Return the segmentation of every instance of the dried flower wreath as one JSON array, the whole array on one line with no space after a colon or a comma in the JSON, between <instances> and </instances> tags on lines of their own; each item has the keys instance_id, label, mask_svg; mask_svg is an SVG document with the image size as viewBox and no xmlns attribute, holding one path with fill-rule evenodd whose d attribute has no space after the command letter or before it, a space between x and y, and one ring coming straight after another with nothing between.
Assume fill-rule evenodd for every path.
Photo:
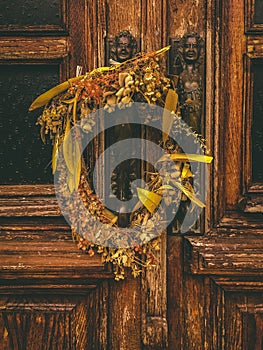
<instances>
[{"instance_id":1,"label":"dried flower wreath","mask_svg":"<svg viewBox=\"0 0 263 350\"><path fill-rule=\"evenodd\" d=\"M141 53L132 59L116 66L98 68L82 76L73 78L53 88L37 98L30 107L30 111L45 105L44 109L37 122L41 127L40 132L43 143L48 133L53 142L52 162L52 173L58 172L60 178L65 179L66 186L60 186L58 193L62 193L65 197L74 191L78 193L86 208L96 220L91 222L84 216L76 222L77 213L70 218L73 237L78 243L78 247L92 256L96 252L102 254L102 261L106 263L110 262L114 265L115 280L124 279L125 268L130 268L134 277L138 276L141 272L143 267L153 267L156 263L156 253L159 249L160 235L156 235L158 228L158 217L153 216L166 191L165 201L167 205L184 201L201 207L205 206L196 196L192 185L193 175L189 166L189 161L211 163L212 157L206 155L184 154L177 145L173 144L167 135L171 129L175 130L179 127L180 113L177 94L170 79L164 73L161 67L161 59L169 48L167 47L155 52L146 54ZM107 209L94 192L87 179L87 170L85 162L82 156L76 135L70 133L71 128L79 121L83 121L80 125L85 132L90 132L96 125L95 113L90 113L102 108L110 113L117 109L129 108L133 102L140 102L156 105L164 108L162 124L167 133L163 133L161 142L168 155L174 162L174 172L163 182L158 172L148 174L148 190L138 189L138 197L143 206L131 214L131 225L127 229L124 246L128 244L130 248L114 248L98 244L78 233L79 220L82 224L82 232L93 232L97 242L105 237L114 236L114 228L118 219L116 215ZM145 227L141 241L146 242L142 245L133 245L132 241L128 242L129 229L134 237L142 234L141 230L136 231L137 226ZM105 223L103 232L96 227L97 221ZM193 132L198 141L204 146L204 140ZM61 144L63 149L63 157L59 157L59 148Z\"/></svg>"}]
</instances>

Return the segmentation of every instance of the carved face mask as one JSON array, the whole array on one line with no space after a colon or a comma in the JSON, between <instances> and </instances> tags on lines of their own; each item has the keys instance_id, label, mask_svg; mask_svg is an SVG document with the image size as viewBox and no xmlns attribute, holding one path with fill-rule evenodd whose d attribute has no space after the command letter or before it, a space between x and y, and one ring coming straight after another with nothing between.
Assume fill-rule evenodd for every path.
<instances>
[{"instance_id":1,"label":"carved face mask","mask_svg":"<svg viewBox=\"0 0 263 350\"><path fill-rule=\"evenodd\" d=\"M126 37L120 37L117 46L117 50L116 50L118 62L122 62L131 58L132 56L132 48L130 42L130 40Z\"/></svg>"},{"instance_id":2,"label":"carved face mask","mask_svg":"<svg viewBox=\"0 0 263 350\"><path fill-rule=\"evenodd\" d=\"M190 37L186 39L186 42L184 46L184 58L188 61L195 61L198 59L199 55L199 49L197 41L195 37Z\"/></svg>"}]
</instances>

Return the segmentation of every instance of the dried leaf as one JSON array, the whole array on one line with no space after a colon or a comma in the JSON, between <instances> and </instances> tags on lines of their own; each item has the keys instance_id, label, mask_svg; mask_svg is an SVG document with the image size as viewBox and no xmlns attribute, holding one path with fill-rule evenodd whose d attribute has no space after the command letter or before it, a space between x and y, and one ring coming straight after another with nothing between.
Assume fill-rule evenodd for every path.
<instances>
[{"instance_id":1,"label":"dried leaf","mask_svg":"<svg viewBox=\"0 0 263 350\"><path fill-rule=\"evenodd\" d=\"M79 159L77 167L75 172L74 175L75 190L77 191L79 186L81 174L81 159Z\"/></svg>"},{"instance_id":2,"label":"dried leaf","mask_svg":"<svg viewBox=\"0 0 263 350\"><path fill-rule=\"evenodd\" d=\"M45 144L46 143L45 132L45 127L46 126L42 125L40 130L40 134L42 142Z\"/></svg>"},{"instance_id":3,"label":"dried leaf","mask_svg":"<svg viewBox=\"0 0 263 350\"><path fill-rule=\"evenodd\" d=\"M74 124L76 124L77 118L77 107L78 97L79 93L77 92L74 99L73 104L73 120Z\"/></svg>"},{"instance_id":4,"label":"dried leaf","mask_svg":"<svg viewBox=\"0 0 263 350\"><path fill-rule=\"evenodd\" d=\"M56 170L57 165L58 151L58 138L56 138L54 142L52 153L52 174L54 174Z\"/></svg>"},{"instance_id":5,"label":"dried leaf","mask_svg":"<svg viewBox=\"0 0 263 350\"><path fill-rule=\"evenodd\" d=\"M183 167L182 173L181 174L181 178L184 179L186 178L193 177L193 175L190 169L190 164L185 163Z\"/></svg>"},{"instance_id":6,"label":"dried leaf","mask_svg":"<svg viewBox=\"0 0 263 350\"><path fill-rule=\"evenodd\" d=\"M75 188L77 189L79 183L81 171L81 152L80 145L77 140L74 140L72 134L69 130L69 121L67 121L67 123L65 131L65 135L63 143L63 154L65 162L70 173L73 175L74 179Z\"/></svg>"},{"instance_id":7,"label":"dried leaf","mask_svg":"<svg viewBox=\"0 0 263 350\"><path fill-rule=\"evenodd\" d=\"M157 56L162 54L169 50L171 48L170 44L169 46L167 46L161 49L156 51L154 54Z\"/></svg>"},{"instance_id":8,"label":"dried leaf","mask_svg":"<svg viewBox=\"0 0 263 350\"><path fill-rule=\"evenodd\" d=\"M166 142L173 123L173 116L172 112L175 113L177 107L178 99L178 94L174 91L175 90L169 89L166 97L163 115L162 118L162 124L163 138L163 142Z\"/></svg>"},{"instance_id":9,"label":"dried leaf","mask_svg":"<svg viewBox=\"0 0 263 350\"><path fill-rule=\"evenodd\" d=\"M63 151L64 159L68 168L72 175L74 174L75 165L74 161L73 146L73 141L72 134L70 131L70 120L68 119L66 123L64 138L63 145Z\"/></svg>"},{"instance_id":10,"label":"dried leaf","mask_svg":"<svg viewBox=\"0 0 263 350\"><path fill-rule=\"evenodd\" d=\"M168 185L164 185L160 187L159 186L158 190L174 190L174 188L172 186Z\"/></svg>"},{"instance_id":11,"label":"dried leaf","mask_svg":"<svg viewBox=\"0 0 263 350\"><path fill-rule=\"evenodd\" d=\"M69 171L67 177L67 182L70 193L72 193L74 190L75 185L74 181L74 177Z\"/></svg>"},{"instance_id":12,"label":"dried leaf","mask_svg":"<svg viewBox=\"0 0 263 350\"><path fill-rule=\"evenodd\" d=\"M191 161L207 163L211 163L214 157L206 155L190 154L178 153L174 153L172 154L166 154L159 159L158 162L161 161L166 161L170 158L175 161Z\"/></svg>"},{"instance_id":13,"label":"dried leaf","mask_svg":"<svg viewBox=\"0 0 263 350\"><path fill-rule=\"evenodd\" d=\"M109 219L112 223L113 224L115 224L117 222L118 218L117 216L112 213L112 212L107 209L104 209L102 213L103 213L103 215Z\"/></svg>"},{"instance_id":14,"label":"dried leaf","mask_svg":"<svg viewBox=\"0 0 263 350\"><path fill-rule=\"evenodd\" d=\"M83 75L81 76L72 78L54 87L37 97L33 102L29 108L29 111L31 111L40 107L46 104L47 103L54 97L68 89L70 87L71 83L81 79L85 76Z\"/></svg>"},{"instance_id":15,"label":"dried leaf","mask_svg":"<svg viewBox=\"0 0 263 350\"><path fill-rule=\"evenodd\" d=\"M206 207L205 206L205 204L200 201L195 195L184 186L178 182L176 181L172 181L175 186L179 189L193 202L202 208Z\"/></svg>"},{"instance_id":16,"label":"dried leaf","mask_svg":"<svg viewBox=\"0 0 263 350\"><path fill-rule=\"evenodd\" d=\"M75 99L75 97L72 98L68 100L67 100L60 101L67 104L70 104L74 103Z\"/></svg>"},{"instance_id":17,"label":"dried leaf","mask_svg":"<svg viewBox=\"0 0 263 350\"><path fill-rule=\"evenodd\" d=\"M153 192L140 188L137 187L137 191L139 200L140 200L150 213L153 213L158 206L161 200L162 200L162 196L159 195Z\"/></svg>"}]
</instances>

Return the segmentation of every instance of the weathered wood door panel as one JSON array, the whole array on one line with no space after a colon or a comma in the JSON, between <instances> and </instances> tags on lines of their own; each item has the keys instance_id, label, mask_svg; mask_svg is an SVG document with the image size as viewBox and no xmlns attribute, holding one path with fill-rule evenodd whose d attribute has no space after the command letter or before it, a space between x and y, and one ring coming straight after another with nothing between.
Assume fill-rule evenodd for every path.
<instances>
[{"instance_id":1,"label":"weathered wood door panel","mask_svg":"<svg viewBox=\"0 0 263 350\"><path fill-rule=\"evenodd\" d=\"M2 140L0 186L1 253L0 292L0 349L90 349L135 350L144 349L199 350L262 349L262 280L262 171L259 165L262 157L262 62L263 14L260 0L197 1L155 0L130 1L124 0L62 0L41 2L36 1L14 1L9 7L4 0L0 19L1 123L1 136ZM52 175L47 172L50 150L36 142L38 131L34 124L38 114L28 114L27 107L38 94L57 83L75 75L76 66L81 65L85 71L106 64L108 43L119 31L127 29L137 40L140 50L150 52L175 41L189 31L196 31L204 40L204 94L202 128L214 159L211 169L207 205L200 234L192 237L173 234L163 235L158 267L136 279L130 276L122 282L114 282L109 268L101 265L99 256L90 257L76 248L67 226L59 215L52 185Z\"/></svg>"}]
</instances>

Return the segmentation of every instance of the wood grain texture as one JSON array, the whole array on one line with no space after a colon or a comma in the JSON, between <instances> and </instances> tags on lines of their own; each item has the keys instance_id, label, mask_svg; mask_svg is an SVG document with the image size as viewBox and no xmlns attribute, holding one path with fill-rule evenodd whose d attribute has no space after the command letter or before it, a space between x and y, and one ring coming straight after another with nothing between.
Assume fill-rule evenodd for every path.
<instances>
[{"instance_id":1,"label":"wood grain texture","mask_svg":"<svg viewBox=\"0 0 263 350\"><path fill-rule=\"evenodd\" d=\"M0 188L0 217L8 217L41 216L59 216L61 215L59 206L56 199L54 187L53 185L9 185L3 186L3 184Z\"/></svg>"},{"instance_id":2,"label":"wood grain texture","mask_svg":"<svg viewBox=\"0 0 263 350\"><path fill-rule=\"evenodd\" d=\"M231 235L222 236L217 237L187 238L186 243L186 253L192 273L198 273L213 275L228 275L232 274L236 276L244 274L258 275L262 273L263 269L263 243L261 235L252 235L244 237Z\"/></svg>"},{"instance_id":3,"label":"wood grain texture","mask_svg":"<svg viewBox=\"0 0 263 350\"><path fill-rule=\"evenodd\" d=\"M98 67L105 65L105 52L104 48L105 44L104 41L107 33L106 0L101 0L97 1L93 0L87 2L87 59L88 71Z\"/></svg>"},{"instance_id":4,"label":"wood grain texture","mask_svg":"<svg viewBox=\"0 0 263 350\"><path fill-rule=\"evenodd\" d=\"M206 3L201 0L192 0L188 1L176 0L168 0L168 5L169 13L168 11L169 24L168 29L170 37L182 36L188 31L194 31L198 32L202 36L204 36L206 15Z\"/></svg>"},{"instance_id":5,"label":"wood grain texture","mask_svg":"<svg viewBox=\"0 0 263 350\"><path fill-rule=\"evenodd\" d=\"M251 298L248 297L249 301L238 305L238 308L241 314L242 320L242 328L244 336L242 338L242 349L246 350L255 349L262 349L263 345L263 340L262 336L263 332L263 309L262 298L259 305Z\"/></svg>"},{"instance_id":6,"label":"wood grain texture","mask_svg":"<svg viewBox=\"0 0 263 350\"><path fill-rule=\"evenodd\" d=\"M189 30L195 30L206 39L206 114L208 143L214 155L212 171L211 197L206 226L209 236L184 237L170 236L167 242L167 269L166 273L165 248L161 252L161 260L155 271L146 272L140 280L129 276L124 282L116 283L109 268L102 265L99 256L90 257L76 247L72 241L70 231L56 211L53 191L48 187L1 187L0 286L0 349L35 349L36 339L45 346L57 350L62 343L63 349L111 349L115 350L166 349L166 332L168 324L168 349L233 350L257 350L262 348L262 304L263 282L262 217L250 215L235 211L242 189L242 163L243 123L243 67L242 56L246 51L250 57L259 57L262 53L262 41L260 35L248 34L245 47L243 1L166 0L132 1L118 0L70 1L69 36L39 37L20 36L21 42L13 36L0 38L2 48L0 59L7 61L23 59L32 60L59 59L70 56L70 75L74 75L77 63L89 69L104 65L105 57L104 46L106 37L114 37L119 30L128 29L141 42L143 51L155 50L167 44L168 38L183 34ZM102 145L95 145L97 151Z\"/></svg>"},{"instance_id":7,"label":"wood grain texture","mask_svg":"<svg viewBox=\"0 0 263 350\"><path fill-rule=\"evenodd\" d=\"M246 44L244 33L244 25L243 21L244 15L244 3L230 0L224 7L223 20L226 30L224 30L224 44L223 48L224 52L224 67L225 72L224 81L225 90L221 92L224 94L224 108L221 112L225 119L226 134L224 136L226 142L223 150L226 162L225 175L225 183L226 205L227 209L231 210L235 209L240 193L241 174L240 172L242 161L240 149L242 148L243 93L242 89L243 73L243 61L242 57L246 50L245 44Z\"/></svg>"},{"instance_id":8,"label":"wood grain texture","mask_svg":"<svg viewBox=\"0 0 263 350\"><path fill-rule=\"evenodd\" d=\"M109 307L108 322L109 336L108 345L109 349L132 350L137 350L141 348L141 299L140 278L134 279L130 274L125 280L118 283L115 281L111 281L109 289Z\"/></svg>"},{"instance_id":9,"label":"wood grain texture","mask_svg":"<svg viewBox=\"0 0 263 350\"><path fill-rule=\"evenodd\" d=\"M184 326L182 321L183 319L183 302L184 298L183 281L184 276L183 269L183 260L182 237L170 236L170 234L167 238L167 310L168 332L168 349L171 350L178 348L183 348L183 338Z\"/></svg>"},{"instance_id":10,"label":"wood grain texture","mask_svg":"<svg viewBox=\"0 0 263 350\"><path fill-rule=\"evenodd\" d=\"M168 41L167 36L166 20L167 12L167 4L165 0L142 0L142 12L141 35L141 45L142 51L149 52L157 50L161 48L166 45Z\"/></svg>"},{"instance_id":11,"label":"wood grain texture","mask_svg":"<svg viewBox=\"0 0 263 350\"><path fill-rule=\"evenodd\" d=\"M70 24L69 39L69 46L71 55L70 58L70 66L69 73L70 77L76 77L76 69L77 65L83 66L83 74L87 69L87 23L87 17L86 2L81 0L77 0L75 1L69 1L69 20Z\"/></svg>"},{"instance_id":12,"label":"wood grain texture","mask_svg":"<svg viewBox=\"0 0 263 350\"><path fill-rule=\"evenodd\" d=\"M225 333L225 348L232 350L243 350L242 337L242 316L240 311L237 306L240 303L242 303L242 296L238 295L227 295L225 301L225 325L224 329ZM249 346L248 342L246 345Z\"/></svg>"},{"instance_id":13,"label":"wood grain texture","mask_svg":"<svg viewBox=\"0 0 263 350\"><path fill-rule=\"evenodd\" d=\"M254 159L253 151L256 149L252 146L255 141L255 135L253 132L253 128L257 115L260 115L260 112L256 112L254 108L257 104L260 109L260 102L257 102L256 94L261 92L257 92L255 86L255 81L257 74L254 70L257 59L263 57L263 49L262 51L263 44L262 37L255 38L249 36L247 42L247 53L244 60L245 71L244 86L244 122L243 120L244 128L244 136L242 174L243 195L241 197L239 201L239 209L245 213L263 213L263 187L261 183L256 183L253 180L254 167L258 160ZM254 131L256 128L254 125ZM260 128L258 132L260 133Z\"/></svg>"},{"instance_id":14,"label":"wood grain texture","mask_svg":"<svg viewBox=\"0 0 263 350\"><path fill-rule=\"evenodd\" d=\"M263 37L261 36L256 36L252 35L247 37L247 50L249 57L257 58L258 57L262 57L263 55Z\"/></svg>"},{"instance_id":15,"label":"wood grain texture","mask_svg":"<svg viewBox=\"0 0 263 350\"><path fill-rule=\"evenodd\" d=\"M0 233L0 248L1 252L0 261L0 273L1 285L0 289L4 293L15 290L26 291L32 289L40 291L50 289L60 290L64 291L69 288L74 293L78 290L82 292L90 284L93 288L97 279L113 277L108 267L101 263L101 259L99 255L95 255L91 257L83 251L79 251L76 244L70 240L71 233L68 227L64 225L54 226L52 224L39 226L34 228L33 224L24 226L21 222L16 231L13 227L2 225ZM17 278L21 281L22 285L17 284Z\"/></svg>"},{"instance_id":16,"label":"wood grain texture","mask_svg":"<svg viewBox=\"0 0 263 350\"><path fill-rule=\"evenodd\" d=\"M109 290L107 281L102 281L97 288L91 291L89 299L88 309L93 311L88 313L88 318L84 313L83 317L88 323L88 330L87 334L88 342L88 349L101 350L107 350L108 338L108 316L109 308L108 299L109 295L108 294ZM81 323L78 324L81 325Z\"/></svg>"},{"instance_id":17,"label":"wood grain texture","mask_svg":"<svg viewBox=\"0 0 263 350\"><path fill-rule=\"evenodd\" d=\"M126 30L130 31L132 35L136 38L140 38L141 32L142 10L141 5L141 1L135 0L131 0L128 2L125 0L115 0L117 1L106 0L107 12L107 23L108 27L107 34L108 36L113 37L122 30Z\"/></svg>"},{"instance_id":18,"label":"wood grain texture","mask_svg":"<svg viewBox=\"0 0 263 350\"><path fill-rule=\"evenodd\" d=\"M60 210L57 202L56 197L47 197L43 196L43 197L36 196L31 198L25 197L19 197L7 199L5 198L0 198L0 216L12 217L21 216L21 217L28 216L60 216Z\"/></svg>"},{"instance_id":19,"label":"wood grain texture","mask_svg":"<svg viewBox=\"0 0 263 350\"><path fill-rule=\"evenodd\" d=\"M160 251L155 253L158 262L154 268L150 270L146 269L143 271L141 288L142 292L142 297L141 301L142 305L142 339L145 349L166 349L168 345L167 307L167 290L166 286L167 278L166 264L167 250L167 246L166 233L164 232L161 237Z\"/></svg>"},{"instance_id":20,"label":"wood grain texture","mask_svg":"<svg viewBox=\"0 0 263 350\"><path fill-rule=\"evenodd\" d=\"M204 350L224 349L223 345L224 343L223 331L224 319L224 290L216 285L213 280L208 277L204 279L204 299L203 297L204 305L204 318L203 339L203 346Z\"/></svg>"},{"instance_id":21,"label":"wood grain texture","mask_svg":"<svg viewBox=\"0 0 263 350\"><path fill-rule=\"evenodd\" d=\"M1 51L0 52L0 60L9 59L54 59L66 57L68 53L68 45L66 37L54 37L50 38L46 37L42 37L37 39L29 37L1 37L0 40Z\"/></svg>"},{"instance_id":22,"label":"wood grain texture","mask_svg":"<svg viewBox=\"0 0 263 350\"><path fill-rule=\"evenodd\" d=\"M187 274L184 277L184 289L183 318L185 327L183 331L184 337L184 344L183 348L190 349L203 350L204 342L204 298L205 292L203 283L203 279L198 276L191 276Z\"/></svg>"},{"instance_id":23,"label":"wood grain texture","mask_svg":"<svg viewBox=\"0 0 263 350\"><path fill-rule=\"evenodd\" d=\"M204 126L204 135L206 139L207 150L209 154L220 154L219 149L218 135L215 131L219 129L221 121L214 117L219 114L218 111L219 106L218 101L218 97L219 89L215 89L215 84L220 76L220 66L217 61L220 51L220 47L218 39L219 25L217 18L218 12L214 2L208 2L206 10L207 13L205 41L205 67L204 112L205 125ZM218 220L221 215L222 205L222 199L219 195L220 188L223 178L216 176L221 160L219 157L214 157L212 165L209 168L209 174L207 182L207 203L209 203L206 207L204 215L205 215L205 223L204 228L205 232L208 232ZM216 200L217 206L212 202Z\"/></svg>"},{"instance_id":24,"label":"wood grain texture","mask_svg":"<svg viewBox=\"0 0 263 350\"><path fill-rule=\"evenodd\" d=\"M94 345L88 335L92 333L90 327L94 328L95 324L90 325L89 319L91 319L94 311L93 306L90 302L93 298L92 293L85 296L63 296L59 298L54 295L47 296L41 295L37 296L29 295L27 297L19 296L1 297L0 302L0 350L18 350L27 349L32 350L39 349L70 350L68 349L82 350L88 348L100 349L97 347L90 347L90 344Z\"/></svg>"}]
</instances>

